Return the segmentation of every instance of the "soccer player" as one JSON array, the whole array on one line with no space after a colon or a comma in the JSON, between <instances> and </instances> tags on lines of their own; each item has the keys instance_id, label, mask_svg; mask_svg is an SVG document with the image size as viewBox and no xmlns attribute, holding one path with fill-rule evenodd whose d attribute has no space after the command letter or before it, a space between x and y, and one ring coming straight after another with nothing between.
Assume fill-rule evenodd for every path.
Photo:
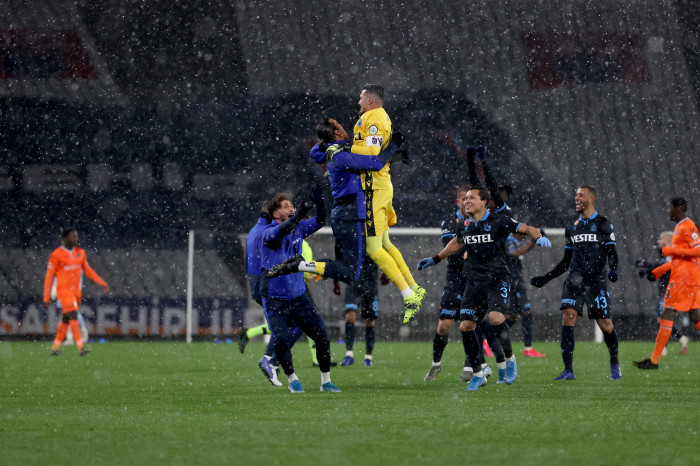
<instances>
[{"instance_id":1,"label":"soccer player","mask_svg":"<svg viewBox=\"0 0 700 466\"><path fill-rule=\"evenodd\" d=\"M610 269L607 275L608 280L615 283L618 278L617 266L618 260L613 224L595 209L597 194L595 189L589 186L583 186L577 189L575 196L575 207L580 217L565 229L566 244L564 258L547 275L531 278L531 284L536 287L541 287L554 278L570 270L564 283L560 308L562 313L561 351L565 369L553 380L576 380L573 369L574 337L574 327L578 315L582 315L584 303L587 306L589 319L595 319L602 332L609 352L611 379L615 380L621 378L618 356L618 339L611 318L611 309L606 282L606 262Z\"/></svg>"},{"instance_id":2,"label":"soccer player","mask_svg":"<svg viewBox=\"0 0 700 466\"><path fill-rule=\"evenodd\" d=\"M449 332L457 318L459 320L459 310L462 291L466 284L466 277L463 272L465 260L463 256L466 251L466 246L448 258L446 269L446 278L441 300L441 309L437 328L433 343L433 362L423 381L435 381L441 370L441 360L445 349L449 341ZM465 211L466 205L464 201L469 190L468 186L458 187L456 202L458 210L441 223L441 239L444 248L458 233L458 224L463 222L468 216ZM480 356L481 366L488 378L491 374L491 370L485 363L483 344L484 338L481 327L489 324L483 321L476 328L478 339L480 343ZM473 377L473 369L470 365L467 352L465 334L462 332L466 358L460 381L467 382ZM503 369L505 373L505 357L501 349L498 359L503 361ZM500 344L496 347L500 350Z\"/></svg>"},{"instance_id":3,"label":"soccer player","mask_svg":"<svg viewBox=\"0 0 700 466\"><path fill-rule=\"evenodd\" d=\"M390 161L398 146L392 143L378 156L366 156L356 155L344 150L342 144L349 143L349 136L342 126L336 120L328 118L321 121L317 127L317 135L320 141L311 149L310 156L318 164L326 164L334 202L331 212L331 225L335 240L335 261L324 260L306 261L300 256L297 260L277 265L268 271L270 277L301 271L313 273L345 282L349 284L360 279L366 248L365 244L364 225L366 214L365 198L360 181L360 172L367 170L380 170ZM330 145L337 142L339 145Z\"/></svg>"},{"instance_id":4,"label":"soccer player","mask_svg":"<svg viewBox=\"0 0 700 466\"><path fill-rule=\"evenodd\" d=\"M293 393L304 393L303 387L294 370L291 349L294 341L290 328L298 327L315 342L318 362L321 374L321 392L337 392L341 391L330 380L330 344L324 321L306 292L306 287L302 273L296 273L270 278L267 273L271 267L284 261L293 259L302 252L302 240L317 231L324 223L326 214L321 185L316 185L312 190L309 198L303 201L299 210L295 210L290 196L284 193L279 193L270 200L268 212L273 220L262 232L263 245L261 249L261 293L267 321L275 340L275 352L289 381L289 390ZM316 205L316 214L313 218L301 220Z\"/></svg>"},{"instance_id":5,"label":"soccer player","mask_svg":"<svg viewBox=\"0 0 700 466\"><path fill-rule=\"evenodd\" d=\"M660 317L660 327L657 335L655 348L652 357L632 363L640 369L658 369L661 354L668 341L672 331L673 322L676 312L688 312L691 321L700 331L700 236L694 223L686 214L688 207L687 201L681 197L676 197L670 200L668 208L669 219L677 224L674 230L672 240L672 246L662 248L662 256L673 256L671 261L653 270L653 277L657 279L670 269L670 277L663 304L664 309Z\"/></svg>"},{"instance_id":6,"label":"soccer player","mask_svg":"<svg viewBox=\"0 0 700 466\"><path fill-rule=\"evenodd\" d=\"M511 273L512 290L507 319L510 326L517 320L518 314L522 314L522 330L525 346L524 355L528 357L543 357L546 355L535 350L532 346L532 324L531 305L528 299L524 283L522 263L520 258L534 247L534 243L530 241L524 241L522 235L513 234L507 239L508 262ZM475 158L479 158L482 168L486 185L491 197L488 205L490 210L512 216L512 210L508 203L513 193L513 188L507 185L499 186L492 173L486 159L487 150L485 146L468 147L466 153L468 164L470 181L475 186L479 183L475 165Z\"/></svg>"},{"instance_id":7,"label":"soccer player","mask_svg":"<svg viewBox=\"0 0 700 466\"><path fill-rule=\"evenodd\" d=\"M426 293L425 289L417 285L399 250L391 243L388 230L391 221L396 223L396 214L392 206L393 194L390 171L390 164L386 164L380 171L366 172L362 174L362 187L365 193L367 219L365 223L367 250L368 254L377 264L384 273L400 291L404 299L404 313L403 323L407 324L411 321L420 308ZM383 150L387 148L392 136L392 122L383 107L385 96L384 88L374 83L363 86L358 103L360 117L353 128L353 138L352 153L364 155L377 155Z\"/></svg>"},{"instance_id":8,"label":"soccer player","mask_svg":"<svg viewBox=\"0 0 700 466\"><path fill-rule=\"evenodd\" d=\"M85 347L82 338L78 318L78 310L81 302L83 273L89 278L102 287L105 293L109 291L109 286L88 264L84 250L78 246L78 234L76 229L72 227L62 229L61 236L62 245L50 254L44 284L44 293L43 300L44 306L48 309L52 285L55 277L57 298L61 306L62 318L58 326L56 334L51 350L51 355L59 356L63 354L59 348L65 339L69 326L80 355L84 356L89 353L89 349Z\"/></svg>"},{"instance_id":9,"label":"soccer player","mask_svg":"<svg viewBox=\"0 0 700 466\"><path fill-rule=\"evenodd\" d=\"M345 310L345 336L346 354L340 366L348 366L354 364L355 325L358 309L365 323L365 355L363 361L364 366L369 367L373 365L372 357L375 340L375 324L378 317L378 289L377 285L378 277L377 265L370 260L363 263L360 280L354 282L346 289L344 312Z\"/></svg>"},{"instance_id":10,"label":"soccer player","mask_svg":"<svg viewBox=\"0 0 700 466\"><path fill-rule=\"evenodd\" d=\"M459 235L454 238L435 256L422 259L417 266L419 270L435 265L443 259L456 253L466 244L468 256L465 265L467 283L462 295L460 309L461 329L467 334L463 336L466 342L471 367L479 370L475 372L466 390L473 391L486 384L486 377L480 365L478 340L475 334L477 323L487 315L497 337L500 341L506 358L506 366L503 383L513 384L517 377L517 367L511 344L510 331L504 315L507 308L510 291L510 276L506 261L505 242L509 234L517 232L531 236L542 247L551 247L549 240L541 235L537 229L500 214L490 212L487 208L488 194L485 189L478 187L468 190L465 199L465 212L469 217L459 225Z\"/></svg>"},{"instance_id":11,"label":"soccer player","mask_svg":"<svg viewBox=\"0 0 700 466\"><path fill-rule=\"evenodd\" d=\"M657 280L652 271L654 269L663 265L672 260L671 256L666 257L662 255L662 248L672 246L673 231L663 231L657 239L657 246L660 259L653 264L648 263L645 259L638 259L635 264L638 269L639 278L646 278L653 282L656 282L659 300L655 310L656 321L660 324L664 307L663 303L670 277L670 270L666 272ZM687 336L683 335L681 331L674 325L672 328L671 336L679 340L680 348L680 354L683 355L687 352L689 340ZM662 350L662 356L667 355L667 349Z\"/></svg>"}]
</instances>

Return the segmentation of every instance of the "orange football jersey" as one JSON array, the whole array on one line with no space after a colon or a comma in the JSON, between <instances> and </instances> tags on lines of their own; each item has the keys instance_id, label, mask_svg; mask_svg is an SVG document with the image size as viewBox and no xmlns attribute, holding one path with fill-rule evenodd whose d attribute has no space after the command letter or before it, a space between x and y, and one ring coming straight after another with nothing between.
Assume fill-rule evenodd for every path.
<instances>
[{"instance_id":1,"label":"orange football jersey","mask_svg":"<svg viewBox=\"0 0 700 466\"><path fill-rule=\"evenodd\" d=\"M70 250L62 246L52 252L49 258L44 285L44 302L49 302L51 287L55 276L57 288L57 296L62 306L64 312L76 310L79 305L81 296L82 276L83 272L91 279L102 286L106 286L105 282L89 265L86 258L85 252L81 247L76 247Z\"/></svg>"},{"instance_id":2,"label":"orange football jersey","mask_svg":"<svg viewBox=\"0 0 700 466\"><path fill-rule=\"evenodd\" d=\"M700 286L700 257L693 257L689 255L680 255L671 253L672 255L670 283L684 284L689 285ZM700 237L697 227L691 219L686 218L676 225L672 240L672 247L669 252L671 252L675 249L684 250L700 248Z\"/></svg>"}]
</instances>

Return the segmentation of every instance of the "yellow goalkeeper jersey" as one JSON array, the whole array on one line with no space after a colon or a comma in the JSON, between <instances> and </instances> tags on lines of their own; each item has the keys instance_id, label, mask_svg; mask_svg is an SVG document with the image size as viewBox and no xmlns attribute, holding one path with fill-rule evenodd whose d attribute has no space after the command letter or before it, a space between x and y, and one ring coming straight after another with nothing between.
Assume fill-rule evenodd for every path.
<instances>
[{"instance_id":1,"label":"yellow goalkeeper jersey","mask_svg":"<svg viewBox=\"0 0 700 466\"><path fill-rule=\"evenodd\" d=\"M352 153L364 155L377 155L387 147L391 139L392 129L391 121L386 111L382 108L377 108L365 112L358 120L353 129L353 140ZM365 171L361 175L362 186L364 191L386 189L392 189L391 177L389 172L391 163L387 163L380 171Z\"/></svg>"}]
</instances>

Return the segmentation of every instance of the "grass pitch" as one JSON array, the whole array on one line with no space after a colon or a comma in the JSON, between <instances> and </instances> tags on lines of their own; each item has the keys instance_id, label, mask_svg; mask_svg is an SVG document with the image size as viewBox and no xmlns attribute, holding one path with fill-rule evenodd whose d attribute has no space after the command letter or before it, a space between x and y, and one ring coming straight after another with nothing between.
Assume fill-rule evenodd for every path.
<instances>
[{"instance_id":1,"label":"grass pitch","mask_svg":"<svg viewBox=\"0 0 700 466\"><path fill-rule=\"evenodd\" d=\"M311 365L308 345L299 343L294 351L296 369L307 393L291 395L285 387L271 387L256 366L265 346L251 342L242 356L235 345L204 343L113 343L92 345L93 353L81 359L74 347L64 347L64 357L50 357L47 343L0 342L0 464L282 464L286 465L417 464L515 464L519 465L580 464L697 464L700 453L700 344L691 344L687 355L678 355L678 344L671 343L658 371L639 371L630 362L647 356L654 343L621 343L622 381L610 381L606 346L592 343L577 343L575 357L576 381L553 382L562 367L558 344L536 344L536 348L549 354L544 359L518 358L519 378L513 386L495 385L495 378L477 393L467 393L458 381L464 357L461 342L451 342L446 351L439 380L427 384L422 380L431 363L431 343L379 343L375 349L375 368L361 367L363 343L356 346L356 365L332 369L332 380L344 391L339 394L319 393L320 375ZM343 359L344 346L333 344L334 360ZM522 345L516 345L516 355L522 352Z\"/></svg>"}]
</instances>

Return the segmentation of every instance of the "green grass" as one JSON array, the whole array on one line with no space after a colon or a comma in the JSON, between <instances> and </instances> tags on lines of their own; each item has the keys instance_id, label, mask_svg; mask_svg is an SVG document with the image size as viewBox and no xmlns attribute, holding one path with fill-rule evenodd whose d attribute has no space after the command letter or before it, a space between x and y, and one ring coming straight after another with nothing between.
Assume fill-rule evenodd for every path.
<instances>
[{"instance_id":1,"label":"green grass","mask_svg":"<svg viewBox=\"0 0 700 466\"><path fill-rule=\"evenodd\" d=\"M700 447L700 344L691 344L688 354L681 357L674 342L658 371L639 371L630 362L647 356L654 343L621 343L622 381L610 381L605 345L577 343L575 356L576 382L553 382L562 367L557 343L535 345L549 357L541 359L519 358L519 378L513 386L490 384L476 393L467 393L458 381L463 360L462 344L453 341L447 348L437 383L422 382L431 360L431 343L386 343L375 346L375 368L355 366L333 369L333 381L344 391L339 394L319 393L319 371L312 368L306 343L294 349L297 372L308 393L292 396L285 387L272 387L259 372L256 364L264 349L261 343L250 343L243 356L235 345L203 343L97 343L88 357L80 358L75 347L65 347L63 357L49 357L47 343L0 342L0 464L334 464L533 464L537 465L560 464L697 464ZM345 348L334 343L334 359L341 359ZM359 343L356 354L361 356L364 345Z\"/></svg>"}]
</instances>

